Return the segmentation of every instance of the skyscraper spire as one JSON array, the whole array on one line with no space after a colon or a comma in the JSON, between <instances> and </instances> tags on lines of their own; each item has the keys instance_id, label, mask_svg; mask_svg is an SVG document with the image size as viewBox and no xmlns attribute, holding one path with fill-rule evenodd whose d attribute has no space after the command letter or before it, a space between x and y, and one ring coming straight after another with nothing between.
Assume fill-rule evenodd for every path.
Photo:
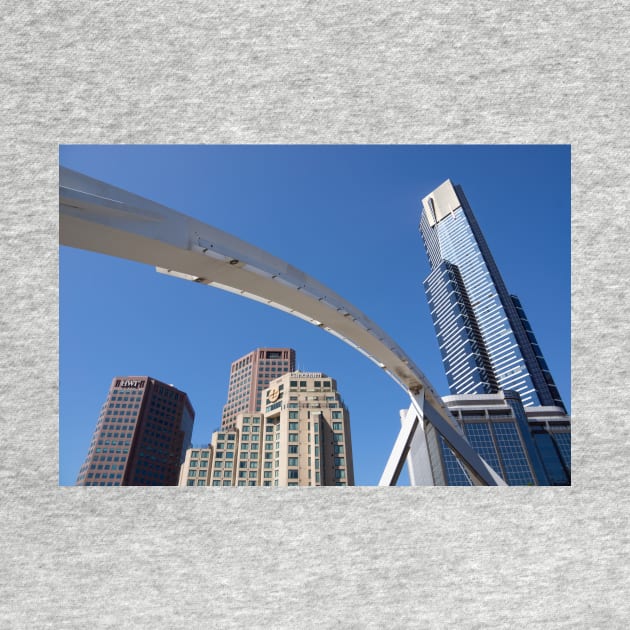
<instances>
[{"instance_id":1,"label":"skyscraper spire","mask_svg":"<svg viewBox=\"0 0 630 630\"><path fill-rule=\"evenodd\" d=\"M432 270L424 284L451 393L456 394L495 393L498 389L517 391L525 406L555 406L565 408L519 299L509 293L461 187L447 180L422 200L423 209L419 227Z\"/></svg>"}]
</instances>

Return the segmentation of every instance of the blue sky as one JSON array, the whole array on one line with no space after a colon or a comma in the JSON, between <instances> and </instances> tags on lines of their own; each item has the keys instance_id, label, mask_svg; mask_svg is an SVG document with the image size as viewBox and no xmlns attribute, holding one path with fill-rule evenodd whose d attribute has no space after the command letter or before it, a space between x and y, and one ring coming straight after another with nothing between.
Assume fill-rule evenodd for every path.
<instances>
[{"instance_id":1,"label":"blue sky","mask_svg":"<svg viewBox=\"0 0 630 630\"><path fill-rule=\"evenodd\" d=\"M60 164L151 199L231 233L283 259L324 283L367 314L407 351L441 394L449 394L422 283L430 269L417 228L422 198L448 178L463 187L510 292L520 298L564 400L570 410L570 150L569 146L261 146L128 146L60 146ZM186 390L196 411L193 443L207 443L219 424L226 397L230 362L259 346L287 346L295 348L299 369L324 372L335 379L351 414L356 485L376 485L399 429L399 409L409 407L405 393L373 363L333 336L287 314L222 291L156 273L152 267L99 254L60 247L60 401L59 464L61 485L72 485L85 456L98 415L113 376L146 374Z\"/></svg>"}]
</instances>

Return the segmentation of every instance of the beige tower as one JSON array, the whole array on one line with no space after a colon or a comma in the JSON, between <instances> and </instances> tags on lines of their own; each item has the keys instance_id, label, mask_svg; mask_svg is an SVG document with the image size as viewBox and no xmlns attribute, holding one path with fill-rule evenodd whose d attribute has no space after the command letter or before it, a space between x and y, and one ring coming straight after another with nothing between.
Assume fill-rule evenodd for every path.
<instances>
[{"instance_id":1,"label":"beige tower","mask_svg":"<svg viewBox=\"0 0 630 630\"><path fill-rule=\"evenodd\" d=\"M264 391L265 433L265 449L273 443L273 449L265 450L264 459L267 472L271 471L272 486L299 486L354 485L349 413L336 389L336 382L323 373L292 372L271 381L268 389Z\"/></svg>"},{"instance_id":2,"label":"beige tower","mask_svg":"<svg viewBox=\"0 0 630 630\"><path fill-rule=\"evenodd\" d=\"M213 487L234 486L341 486L354 485L349 413L337 391L335 380L322 373L290 372L271 381L263 393L264 413L238 413L230 428L223 428L213 433L211 445L204 449L189 449L180 476L180 486L208 485ZM208 468L208 477L203 471Z\"/></svg>"},{"instance_id":3,"label":"beige tower","mask_svg":"<svg viewBox=\"0 0 630 630\"><path fill-rule=\"evenodd\" d=\"M200 447L191 447L186 451L185 460L181 467L179 481L179 486L205 486L210 484L210 472L213 461L213 454L212 447L206 446Z\"/></svg>"},{"instance_id":4,"label":"beige tower","mask_svg":"<svg viewBox=\"0 0 630 630\"><path fill-rule=\"evenodd\" d=\"M260 486L261 473L263 422L263 414L238 413L232 429L222 429L212 435L212 445L214 453L214 459L212 467L212 486Z\"/></svg>"}]
</instances>

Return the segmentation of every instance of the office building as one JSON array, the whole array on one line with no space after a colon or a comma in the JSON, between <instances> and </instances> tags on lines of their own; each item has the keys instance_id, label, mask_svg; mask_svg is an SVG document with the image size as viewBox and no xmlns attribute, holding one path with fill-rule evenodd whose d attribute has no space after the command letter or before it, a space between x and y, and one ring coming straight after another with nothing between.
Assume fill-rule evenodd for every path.
<instances>
[{"instance_id":1,"label":"office building","mask_svg":"<svg viewBox=\"0 0 630 630\"><path fill-rule=\"evenodd\" d=\"M112 381L110 389L101 411L85 461L79 472L76 484L84 486L133 486L140 485L177 486L179 480L180 468L191 439L195 413L186 393L174 387L147 376L117 376Z\"/></svg>"},{"instance_id":2,"label":"office building","mask_svg":"<svg viewBox=\"0 0 630 630\"><path fill-rule=\"evenodd\" d=\"M424 284L451 394L444 401L457 412L468 440L476 451L501 475L508 485L570 485L570 419L519 299L508 291L468 202L461 187L448 180L422 200L420 231L432 270ZM428 434L434 476L439 484L468 484L467 475L442 439ZM540 418L540 422L530 421L529 416Z\"/></svg>"},{"instance_id":3,"label":"office building","mask_svg":"<svg viewBox=\"0 0 630 630\"><path fill-rule=\"evenodd\" d=\"M229 430L222 430L213 434L212 439L212 446L214 454L214 459L212 467L212 478L211 485L216 486L260 486L262 459L262 440L264 419L262 414L238 414L234 428Z\"/></svg>"},{"instance_id":4,"label":"office building","mask_svg":"<svg viewBox=\"0 0 630 630\"><path fill-rule=\"evenodd\" d=\"M570 418L561 407L529 407L525 409L530 431L546 473L549 485L571 485L571 425Z\"/></svg>"},{"instance_id":5,"label":"office building","mask_svg":"<svg viewBox=\"0 0 630 630\"><path fill-rule=\"evenodd\" d=\"M420 231L432 270L424 284L451 394L484 394L505 390L518 391L524 406L549 406L565 408L521 304L516 296L509 294L469 204L460 186L455 186L448 180L422 200L423 209L420 222Z\"/></svg>"},{"instance_id":6,"label":"office building","mask_svg":"<svg viewBox=\"0 0 630 630\"><path fill-rule=\"evenodd\" d=\"M509 485L549 485L548 480L537 450L534 446L521 400L516 392L502 391L495 394L483 394L455 396L447 396L443 398L446 405L462 427L469 442L476 451L503 479ZM438 485L471 485L469 477L442 438L439 437L439 458L432 462L434 477L439 480Z\"/></svg>"},{"instance_id":7,"label":"office building","mask_svg":"<svg viewBox=\"0 0 630 630\"><path fill-rule=\"evenodd\" d=\"M339 486L354 485L352 451L349 413L337 389L336 381L322 373L292 372L272 381L265 393L265 463L271 463L264 470L269 473L266 480L273 480L273 485L306 486L335 485ZM274 445L273 449L266 445Z\"/></svg>"},{"instance_id":8,"label":"office building","mask_svg":"<svg viewBox=\"0 0 630 630\"><path fill-rule=\"evenodd\" d=\"M444 402L463 429L465 435L472 447L503 479L508 485L570 485L570 419L561 407L524 407L517 392L501 391L495 394L478 394L443 397ZM435 485L472 485L469 476L442 437L429 427L427 431L427 442L432 474Z\"/></svg>"},{"instance_id":9,"label":"office building","mask_svg":"<svg viewBox=\"0 0 630 630\"><path fill-rule=\"evenodd\" d=\"M212 447L207 444L202 446L191 446L186 450L185 457L180 470L179 486L204 486L208 485L210 468L212 464Z\"/></svg>"},{"instance_id":10,"label":"office building","mask_svg":"<svg viewBox=\"0 0 630 630\"><path fill-rule=\"evenodd\" d=\"M322 373L291 372L272 380L263 393L264 413L238 413L231 428L222 428L213 434L209 447L189 449L182 467L179 485L184 486L210 485L214 487L237 486L339 486L354 485L352 450L349 413L337 389L335 380Z\"/></svg>"},{"instance_id":11,"label":"office building","mask_svg":"<svg viewBox=\"0 0 630 630\"><path fill-rule=\"evenodd\" d=\"M281 375L295 370L295 351L290 348L259 348L233 362L231 366L227 402L223 409L222 416L222 428L227 429L235 428L237 414L241 412L254 413L261 410L261 400L263 391L271 380Z\"/></svg>"}]
</instances>

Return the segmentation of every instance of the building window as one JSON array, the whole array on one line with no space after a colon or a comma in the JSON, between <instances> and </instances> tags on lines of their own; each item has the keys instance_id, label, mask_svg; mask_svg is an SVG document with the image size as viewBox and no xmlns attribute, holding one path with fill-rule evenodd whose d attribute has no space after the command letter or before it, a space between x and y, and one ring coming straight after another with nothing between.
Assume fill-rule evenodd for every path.
<instances>
[{"instance_id":1,"label":"building window","mask_svg":"<svg viewBox=\"0 0 630 630\"><path fill-rule=\"evenodd\" d=\"M187 481L187 485L189 486L193 486L195 485L195 481L194 479L190 479Z\"/></svg>"},{"instance_id":2,"label":"building window","mask_svg":"<svg viewBox=\"0 0 630 630\"><path fill-rule=\"evenodd\" d=\"M298 479L298 470L289 470L288 473L288 478L291 479Z\"/></svg>"},{"instance_id":3,"label":"building window","mask_svg":"<svg viewBox=\"0 0 630 630\"><path fill-rule=\"evenodd\" d=\"M298 423L296 422L289 422L289 431L297 431L298 429ZM292 413L296 413L296 416L294 417L297 417L297 412L290 412L290 414Z\"/></svg>"},{"instance_id":4,"label":"building window","mask_svg":"<svg viewBox=\"0 0 630 630\"><path fill-rule=\"evenodd\" d=\"M335 419L339 419L343 416L341 416L341 411L332 411L332 418Z\"/></svg>"},{"instance_id":5,"label":"building window","mask_svg":"<svg viewBox=\"0 0 630 630\"><path fill-rule=\"evenodd\" d=\"M288 441L291 442L297 442L298 440L298 433L289 433L288 436Z\"/></svg>"},{"instance_id":6,"label":"building window","mask_svg":"<svg viewBox=\"0 0 630 630\"><path fill-rule=\"evenodd\" d=\"M338 422L333 422L332 425L333 430L340 431L342 430L342 423Z\"/></svg>"},{"instance_id":7,"label":"building window","mask_svg":"<svg viewBox=\"0 0 630 630\"><path fill-rule=\"evenodd\" d=\"M296 457L289 457L288 460L288 466L298 466L298 458Z\"/></svg>"}]
</instances>

